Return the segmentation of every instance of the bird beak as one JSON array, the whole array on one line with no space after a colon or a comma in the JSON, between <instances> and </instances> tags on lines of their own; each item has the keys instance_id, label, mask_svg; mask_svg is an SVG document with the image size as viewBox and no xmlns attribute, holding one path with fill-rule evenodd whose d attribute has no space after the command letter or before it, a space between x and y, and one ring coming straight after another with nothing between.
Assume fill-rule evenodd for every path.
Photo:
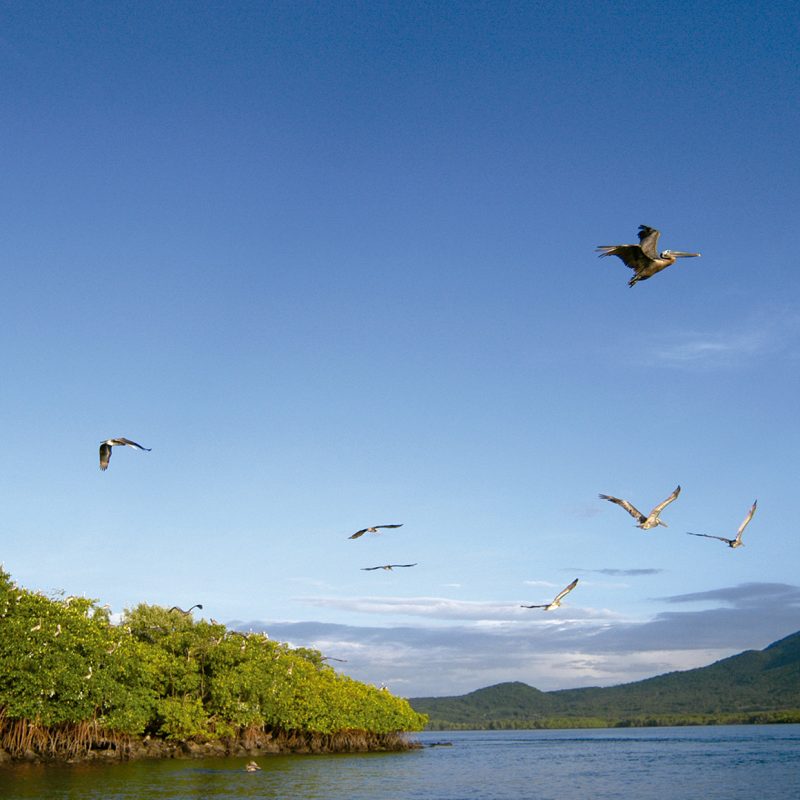
<instances>
[{"instance_id":1,"label":"bird beak","mask_svg":"<svg viewBox=\"0 0 800 800\"><path fill-rule=\"evenodd\" d=\"M678 257L699 257L702 255L699 253L695 253L679 251L671 251L671 255Z\"/></svg>"}]
</instances>

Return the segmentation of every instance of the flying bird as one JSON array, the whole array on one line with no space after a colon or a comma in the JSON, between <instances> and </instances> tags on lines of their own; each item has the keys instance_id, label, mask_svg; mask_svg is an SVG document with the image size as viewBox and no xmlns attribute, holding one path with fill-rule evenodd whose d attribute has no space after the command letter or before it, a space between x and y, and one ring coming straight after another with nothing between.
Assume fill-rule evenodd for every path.
<instances>
[{"instance_id":1,"label":"flying bird","mask_svg":"<svg viewBox=\"0 0 800 800\"><path fill-rule=\"evenodd\" d=\"M639 245L630 244L606 246L597 246L596 250L600 251L600 257L610 256L614 255L620 258L624 264L636 272L628 283L630 288L640 281L646 280L676 262L677 258L690 257L700 257L700 253L669 250L664 250L660 254L657 250L657 244L660 234L659 230L640 224L638 233Z\"/></svg>"},{"instance_id":2,"label":"flying bird","mask_svg":"<svg viewBox=\"0 0 800 800\"><path fill-rule=\"evenodd\" d=\"M194 608L203 609L203 604L196 604L192 606L187 610L184 610L179 607L175 606L171 607L168 611L169 614L174 611L179 613L185 616L188 616Z\"/></svg>"},{"instance_id":3,"label":"flying bird","mask_svg":"<svg viewBox=\"0 0 800 800\"><path fill-rule=\"evenodd\" d=\"M403 568L412 567L417 565L416 561L415 563L411 564L390 564L377 566L366 568L360 568L364 571L370 571L377 570L381 569L390 571L394 568Z\"/></svg>"},{"instance_id":4,"label":"flying bird","mask_svg":"<svg viewBox=\"0 0 800 800\"><path fill-rule=\"evenodd\" d=\"M645 515L626 500L603 494L598 494L599 498L612 502L619 505L627 511L637 522L636 526L645 531L660 525L666 527L666 523L660 520L659 516L665 507L676 499L680 493L681 489L680 484L667 499L656 506L650 511L649 515Z\"/></svg>"},{"instance_id":5,"label":"flying bird","mask_svg":"<svg viewBox=\"0 0 800 800\"><path fill-rule=\"evenodd\" d=\"M707 538L717 539L726 543L731 548L737 548L743 546L742 537L744 531L754 515L757 505L757 499L752 505L748 513L740 526L734 539L730 539L723 537L704 534L686 532L691 535Z\"/></svg>"},{"instance_id":6,"label":"flying bird","mask_svg":"<svg viewBox=\"0 0 800 800\"><path fill-rule=\"evenodd\" d=\"M546 611L550 611L560 607L562 599L576 587L578 583L578 579L577 578L567 586L554 598L552 602L548 604L532 605L522 605L519 607L528 608L542 608Z\"/></svg>"},{"instance_id":7,"label":"flying bird","mask_svg":"<svg viewBox=\"0 0 800 800\"><path fill-rule=\"evenodd\" d=\"M385 525L378 525L362 529L356 532L352 535L347 538L352 539L356 539L360 537L366 533L377 533L379 529L392 529L402 527L402 524L387 524Z\"/></svg>"},{"instance_id":8,"label":"flying bird","mask_svg":"<svg viewBox=\"0 0 800 800\"><path fill-rule=\"evenodd\" d=\"M122 437L111 439L105 441L100 444L99 452L100 462L100 469L104 471L108 468L113 446L128 446L149 452L152 448L146 448L137 443Z\"/></svg>"}]
</instances>

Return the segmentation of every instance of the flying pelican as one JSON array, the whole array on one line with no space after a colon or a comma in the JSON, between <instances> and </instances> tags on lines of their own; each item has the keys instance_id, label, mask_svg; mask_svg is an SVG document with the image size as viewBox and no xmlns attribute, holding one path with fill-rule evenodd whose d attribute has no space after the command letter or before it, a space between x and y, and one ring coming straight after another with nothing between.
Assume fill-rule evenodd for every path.
<instances>
[{"instance_id":1,"label":"flying pelican","mask_svg":"<svg viewBox=\"0 0 800 800\"><path fill-rule=\"evenodd\" d=\"M546 611L550 611L560 607L562 599L578 585L578 580L577 578L567 586L555 597L551 603L538 605L522 605L519 607L528 608L542 608Z\"/></svg>"},{"instance_id":2,"label":"flying pelican","mask_svg":"<svg viewBox=\"0 0 800 800\"><path fill-rule=\"evenodd\" d=\"M599 498L618 504L628 512L639 523L635 526L645 531L660 525L666 527L668 526L659 519L659 515L667 505L675 500L680 493L681 489L680 484L667 499L653 508L647 516L643 514L630 503L626 500L603 494L598 494Z\"/></svg>"},{"instance_id":3,"label":"flying pelican","mask_svg":"<svg viewBox=\"0 0 800 800\"><path fill-rule=\"evenodd\" d=\"M636 271L628 284L630 288L640 281L645 280L673 264L679 257L700 257L701 254L681 251L665 250L659 254L656 248L660 232L656 229L640 224L638 234L640 242L638 245L631 244L607 246L596 246L602 257L616 255L630 268Z\"/></svg>"},{"instance_id":4,"label":"flying pelican","mask_svg":"<svg viewBox=\"0 0 800 800\"><path fill-rule=\"evenodd\" d=\"M377 566L366 568L360 568L364 571L370 571L377 570L381 569L390 571L394 568L403 568L412 567L417 565L416 561L415 563L411 564L390 564Z\"/></svg>"},{"instance_id":5,"label":"flying pelican","mask_svg":"<svg viewBox=\"0 0 800 800\"><path fill-rule=\"evenodd\" d=\"M123 437L111 439L105 441L100 444L99 452L100 462L100 469L104 471L108 468L113 446L128 446L149 452L152 448L146 448L134 442Z\"/></svg>"},{"instance_id":6,"label":"flying pelican","mask_svg":"<svg viewBox=\"0 0 800 800\"><path fill-rule=\"evenodd\" d=\"M757 504L757 499L752 505L748 513L740 526L734 539L729 539L724 537L686 532L691 535L707 538L717 539L726 543L731 548L737 548L745 545L741 541L744 530L751 520L756 510Z\"/></svg>"},{"instance_id":7,"label":"flying pelican","mask_svg":"<svg viewBox=\"0 0 800 800\"><path fill-rule=\"evenodd\" d=\"M402 524L387 524L385 525L378 525L365 528L360 530L356 532L348 538L351 539L356 539L360 537L366 533L377 533L379 529L392 529L402 527Z\"/></svg>"},{"instance_id":8,"label":"flying pelican","mask_svg":"<svg viewBox=\"0 0 800 800\"><path fill-rule=\"evenodd\" d=\"M184 610L179 607L175 606L171 607L167 612L170 613L176 611L185 616L188 616L194 608L203 609L203 604L196 604L192 606L187 610Z\"/></svg>"}]
</instances>

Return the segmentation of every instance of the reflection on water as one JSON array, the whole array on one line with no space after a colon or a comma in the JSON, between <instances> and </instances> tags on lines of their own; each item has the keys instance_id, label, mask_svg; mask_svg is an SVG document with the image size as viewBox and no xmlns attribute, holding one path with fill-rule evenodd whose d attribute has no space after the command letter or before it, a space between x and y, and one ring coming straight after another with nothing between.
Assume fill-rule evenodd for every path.
<instances>
[{"instance_id":1,"label":"reflection on water","mask_svg":"<svg viewBox=\"0 0 800 800\"><path fill-rule=\"evenodd\" d=\"M379 797L394 800L553 800L582 795L596 799L675 800L786 800L800 796L800 725L705 727L575 731L440 732L418 735L421 742L453 741L453 746L389 754L297 756L264 756L257 759L263 771L248 773L243 768L250 758L147 761L129 763L46 766L30 765L0 768L0 798L7 800L188 800L251 798L294 800L374 800Z\"/></svg>"}]
</instances>

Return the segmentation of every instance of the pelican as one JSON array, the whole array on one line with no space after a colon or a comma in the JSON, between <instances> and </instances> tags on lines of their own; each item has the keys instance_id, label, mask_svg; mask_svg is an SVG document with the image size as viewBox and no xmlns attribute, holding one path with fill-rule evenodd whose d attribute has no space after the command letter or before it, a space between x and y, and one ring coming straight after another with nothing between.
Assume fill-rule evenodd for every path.
<instances>
[{"instance_id":1,"label":"pelican","mask_svg":"<svg viewBox=\"0 0 800 800\"><path fill-rule=\"evenodd\" d=\"M578 583L578 579L576 578L559 593L549 604L533 605L522 605L519 607L528 608L542 608L546 611L551 611L559 607L560 607L562 599L575 588Z\"/></svg>"},{"instance_id":2,"label":"pelican","mask_svg":"<svg viewBox=\"0 0 800 800\"><path fill-rule=\"evenodd\" d=\"M656 248L660 232L656 229L640 224L638 233L639 241L638 245L631 244L607 246L597 246L596 250L600 251L600 257L616 255L630 268L636 271L628 284L630 288L640 281L645 280L675 263L677 258L688 257L700 257L700 253L669 250L665 250L659 254Z\"/></svg>"},{"instance_id":3,"label":"pelican","mask_svg":"<svg viewBox=\"0 0 800 800\"><path fill-rule=\"evenodd\" d=\"M99 452L100 462L100 469L104 471L108 468L113 446L128 446L149 452L152 448L146 448L134 442L123 437L111 439L105 441L100 444Z\"/></svg>"},{"instance_id":4,"label":"pelican","mask_svg":"<svg viewBox=\"0 0 800 800\"><path fill-rule=\"evenodd\" d=\"M168 611L168 613L175 611L185 616L188 616L194 608L203 609L203 604L196 604L192 606L187 610L184 610L179 607L175 606L171 607Z\"/></svg>"},{"instance_id":5,"label":"pelican","mask_svg":"<svg viewBox=\"0 0 800 800\"><path fill-rule=\"evenodd\" d=\"M348 538L351 539L356 539L367 533L377 533L379 529L392 529L402 527L402 524L386 524L384 525L378 525L365 528L356 532Z\"/></svg>"},{"instance_id":6,"label":"pelican","mask_svg":"<svg viewBox=\"0 0 800 800\"><path fill-rule=\"evenodd\" d=\"M381 569L390 571L394 568L403 568L412 567L417 565L416 561L415 563L411 564L390 564L377 566L366 568L360 568L364 571L370 571L377 570Z\"/></svg>"},{"instance_id":7,"label":"pelican","mask_svg":"<svg viewBox=\"0 0 800 800\"><path fill-rule=\"evenodd\" d=\"M666 523L660 520L659 516L665 507L676 499L680 493L681 489L680 484L667 499L653 508L647 517L626 500L603 494L598 494L599 498L618 504L628 512L637 522L636 526L643 530L648 530L660 525L666 527Z\"/></svg>"},{"instance_id":8,"label":"pelican","mask_svg":"<svg viewBox=\"0 0 800 800\"><path fill-rule=\"evenodd\" d=\"M752 505L748 513L740 526L734 539L730 539L723 537L704 534L699 534L687 532L689 536L692 535L707 538L717 539L726 543L729 547L734 549L743 546L742 537L744 531L754 515L757 505L757 499Z\"/></svg>"},{"instance_id":9,"label":"pelican","mask_svg":"<svg viewBox=\"0 0 800 800\"><path fill-rule=\"evenodd\" d=\"M250 761L250 762L246 764L244 768L246 772L251 772L260 771L261 767L254 761Z\"/></svg>"}]
</instances>

